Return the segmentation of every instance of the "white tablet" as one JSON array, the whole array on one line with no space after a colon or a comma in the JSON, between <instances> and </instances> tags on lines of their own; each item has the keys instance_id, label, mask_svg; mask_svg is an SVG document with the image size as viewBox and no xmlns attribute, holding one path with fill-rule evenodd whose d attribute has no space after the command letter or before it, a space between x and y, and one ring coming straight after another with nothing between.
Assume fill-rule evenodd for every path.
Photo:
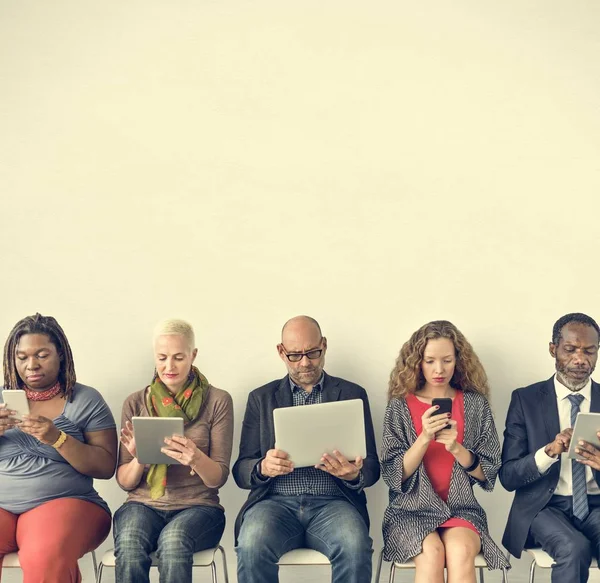
<instances>
[{"instance_id":1,"label":"white tablet","mask_svg":"<svg viewBox=\"0 0 600 583\"><path fill-rule=\"evenodd\" d=\"M174 435L184 435L184 426L183 419L178 417L133 417L132 420L134 431L138 461L143 464L170 464L179 463L178 461L161 452L161 448L166 446L164 441L165 437L170 437Z\"/></svg>"},{"instance_id":2,"label":"white tablet","mask_svg":"<svg viewBox=\"0 0 600 583\"><path fill-rule=\"evenodd\" d=\"M357 456L366 457L366 445L363 401L358 399L310 405L289 407L275 409L273 413L276 444L275 447L289 454L289 459L298 467L314 466L319 463L324 452L333 455L333 450L337 450L352 462Z\"/></svg>"},{"instance_id":3,"label":"white tablet","mask_svg":"<svg viewBox=\"0 0 600 583\"><path fill-rule=\"evenodd\" d=\"M576 418L573 434L567 454L569 458L584 459L583 457L576 454L574 449L577 447L580 440L584 440L597 447L600 448L600 441L597 436L597 434L600 430L600 413L579 413Z\"/></svg>"}]
</instances>

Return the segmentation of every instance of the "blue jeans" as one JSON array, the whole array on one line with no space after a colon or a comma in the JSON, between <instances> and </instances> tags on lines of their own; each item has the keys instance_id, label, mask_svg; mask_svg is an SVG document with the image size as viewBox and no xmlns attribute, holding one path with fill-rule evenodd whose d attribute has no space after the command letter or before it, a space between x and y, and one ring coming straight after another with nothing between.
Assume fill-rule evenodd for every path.
<instances>
[{"instance_id":1,"label":"blue jeans","mask_svg":"<svg viewBox=\"0 0 600 583\"><path fill-rule=\"evenodd\" d=\"M357 510L346 499L326 496L288 496L274 495L260 501L245 512L236 549L238 583L278 583L278 560L285 553L295 548L306 547L319 551L328 557L332 566L332 583L370 583L372 570L372 543L367 526Z\"/></svg>"},{"instance_id":2,"label":"blue jeans","mask_svg":"<svg viewBox=\"0 0 600 583\"><path fill-rule=\"evenodd\" d=\"M114 517L113 533L115 542L116 583L149 583L149 572L151 564L150 553L156 551L160 576L160 583L192 583L192 571L193 553L218 545L225 527L225 517L222 509L209 506L196 506L174 511L158 510L137 502L128 502L119 508Z\"/></svg>"}]
</instances>

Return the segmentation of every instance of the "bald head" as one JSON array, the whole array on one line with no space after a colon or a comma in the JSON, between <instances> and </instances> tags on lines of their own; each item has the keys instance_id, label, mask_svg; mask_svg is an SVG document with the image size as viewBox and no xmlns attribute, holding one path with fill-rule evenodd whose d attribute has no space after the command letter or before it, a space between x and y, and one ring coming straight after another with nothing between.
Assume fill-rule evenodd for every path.
<instances>
[{"instance_id":1,"label":"bald head","mask_svg":"<svg viewBox=\"0 0 600 583\"><path fill-rule=\"evenodd\" d=\"M316 329L320 338L322 335L321 329L319 323L314 318L304 315L299 315L288 320L284 325L282 329L282 342L285 343L285 337L288 330L292 333L296 334L299 333L305 334L307 332L313 332L315 331L310 329Z\"/></svg>"},{"instance_id":2,"label":"bald head","mask_svg":"<svg viewBox=\"0 0 600 583\"><path fill-rule=\"evenodd\" d=\"M282 342L277 347L279 355L288 370L290 377L295 384L302 387L309 393L322 376L327 345L327 340L322 335L320 327L316 320L307 316L297 316L287 321L282 330ZM288 359L290 355L294 356L293 360Z\"/></svg>"}]
</instances>

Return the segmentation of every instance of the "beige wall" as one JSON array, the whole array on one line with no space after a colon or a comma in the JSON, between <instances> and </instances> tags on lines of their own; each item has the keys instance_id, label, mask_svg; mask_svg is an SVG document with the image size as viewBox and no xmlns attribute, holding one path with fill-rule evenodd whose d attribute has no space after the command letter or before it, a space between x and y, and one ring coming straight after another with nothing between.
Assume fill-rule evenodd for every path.
<instances>
[{"instance_id":1,"label":"beige wall","mask_svg":"<svg viewBox=\"0 0 600 583\"><path fill-rule=\"evenodd\" d=\"M550 376L553 366L546 349L554 319L569 311L585 311L598 318L598 222L600 174L599 43L600 4L593 1L426 2L222 2L191 0L118 2L5 0L0 3L0 248L3 270L0 334L4 336L20 317L38 311L56 316L70 336L80 380L101 390L118 417L124 396L146 384L152 375L151 330L157 319L170 316L187 318L196 326L201 368L214 384L232 393L236 409L235 454L247 391L285 373L275 351L281 323L293 314L307 313L319 319L329 340L327 371L363 384L370 393L379 440L387 379L400 345L425 321L442 317L455 321L476 347L491 377L497 423L501 431L511 389ZM493 494L482 496L495 537L499 539L511 497L499 486ZM234 517L245 496L231 480L222 491L229 522L225 539L232 569L231 533ZM386 491L382 482L368 492L377 548ZM113 482L97 484L115 510L124 497Z\"/></svg>"}]
</instances>

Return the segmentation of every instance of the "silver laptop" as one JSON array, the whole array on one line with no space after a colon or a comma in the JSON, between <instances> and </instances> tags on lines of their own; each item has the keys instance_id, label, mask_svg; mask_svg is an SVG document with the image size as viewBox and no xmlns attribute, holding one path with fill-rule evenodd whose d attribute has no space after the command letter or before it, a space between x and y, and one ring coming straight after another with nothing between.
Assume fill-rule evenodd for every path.
<instances>
[{"instance_id":1,"label":"silver laptop","mask_svg":"<svg viewBox=\"0 0 600 583\"><path fill-rule=\"evenodd\" d=\"M133 417L132 420L136 445L138 461L143 464L170 464L179 463L178 461L161 452L161 448L166 446L164 441L165 437L170 437L175 434L180 435L184 435L184 426L183 419L178 417Z\"/></svg>"},{"instance_id":2,"label":"silver laptop","mask_svg":"<svg viewBox=\"0 0 600 583\"><path fill-rule=\"evenodd\" d=\"M286 452L297 467L313 466L320 463L323 453L332 454L335 449L352 462L357 456L366 457L366 447L363 400L358 399L311 405L279 408L273 411L276 448Z\"/></svg>"}]
</instances>

